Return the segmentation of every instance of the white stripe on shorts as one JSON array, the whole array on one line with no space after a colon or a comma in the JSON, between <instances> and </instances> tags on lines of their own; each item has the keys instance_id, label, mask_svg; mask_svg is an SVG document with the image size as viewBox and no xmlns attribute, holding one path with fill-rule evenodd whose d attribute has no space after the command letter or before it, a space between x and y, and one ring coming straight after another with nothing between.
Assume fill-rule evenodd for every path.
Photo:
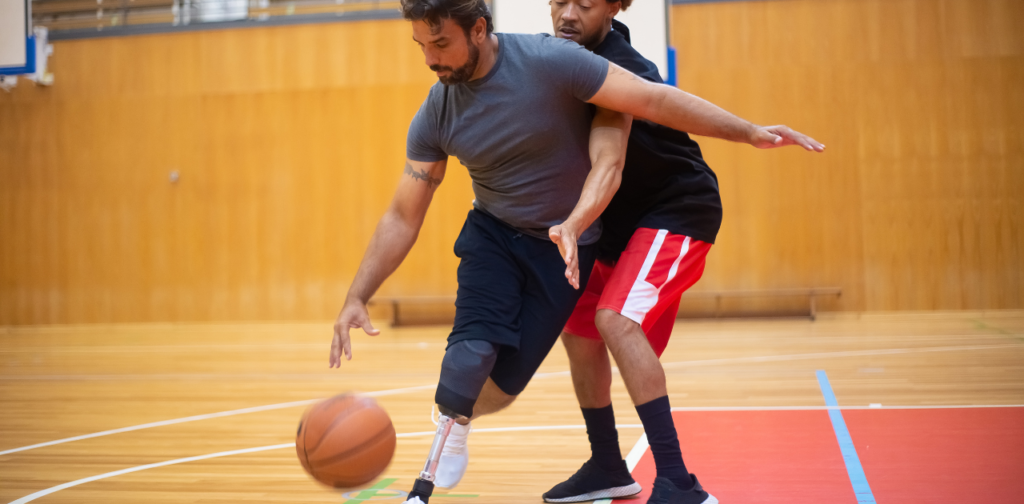
<instances>
[{"instance_id":1,"label":"white stripe on shorts","mask_svg":"<svg viewBox=\"0 0 1024 504\"><path fill-rule=\"evenodd\" d=\"M660 229L657 234L647 255L644 263L628 295L620 313L624 316L642 325L647 313L657 305L661 289L671 281L677 275L679 265L687 253L690 242L690 237L685 237L679 254L671 266L666 279L662 285L657 287L646 281L649 274L660 252L669 231Z\"/></svg>"}]
</instances>

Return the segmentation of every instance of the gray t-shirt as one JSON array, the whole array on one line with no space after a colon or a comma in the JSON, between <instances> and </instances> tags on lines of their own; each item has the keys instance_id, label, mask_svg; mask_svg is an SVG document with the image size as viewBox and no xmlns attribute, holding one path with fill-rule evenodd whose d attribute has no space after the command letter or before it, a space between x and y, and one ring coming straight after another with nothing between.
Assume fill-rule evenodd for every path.
<instances>
[{"instance_id":1,"label":"gray t-shirt","mask_svg":"<svg viewBox=\"0 0 1024 504\"><path fill-rule=\"evenodd\" d=\"M410 160L428 162L441 161L454 154L467 169L473 181L475 207L530 235L546 239L548 227L564 222L578 202L586 178L590 170L589 139L593 108L586 103L604 84L609 62L573 42L543 35L499 34L499 52L494 67L481 79L449 86L435 84L411 124L407 140L407 155ZM600 236L599 220L579 237L579 244L594 243Z\"/></svg>"}]
</instances>

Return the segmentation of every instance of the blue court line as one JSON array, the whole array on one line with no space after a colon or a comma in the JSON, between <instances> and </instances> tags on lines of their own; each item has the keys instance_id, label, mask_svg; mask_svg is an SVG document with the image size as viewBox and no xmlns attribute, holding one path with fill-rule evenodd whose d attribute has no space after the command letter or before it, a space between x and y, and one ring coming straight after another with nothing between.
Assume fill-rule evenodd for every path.
<instances>
[{"instance_id":1,"label":"blue court line","mask_svg":"<svg viewBox=\"0 0 1024 504\"><path fill-rule=\"evenodd\" d=\"M843 458L858 504L875 504L876 502L858 456L850 434L838 405L837 400L824 370L818 370L816 373L819 384L827 405L830 419L840 447Z\"/></svg>"}]
</instances>

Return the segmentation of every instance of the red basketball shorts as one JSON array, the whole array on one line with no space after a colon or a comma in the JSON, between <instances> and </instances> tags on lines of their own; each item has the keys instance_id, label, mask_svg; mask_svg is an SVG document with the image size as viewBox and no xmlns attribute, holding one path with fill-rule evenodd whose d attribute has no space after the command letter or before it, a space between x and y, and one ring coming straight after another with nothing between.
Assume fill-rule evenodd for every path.
<instances>
[{"instance_id":1,"label":"red basketball shorts","mask_svg":"<svg viewBox=\"0 0 1024 504\"><path fill-rule=\"evenodd\" d=\"M700 279L705 268L705 258L712 245L689 237L670 233L666 230L639 228L634 233L618 262L613 265L597 261L585 290L564 329L568 333L590 339L602 339L594 321L598 309L612 310L640 324L656 354L660 357L667 345L676 318L681 296L690 287Z\"/></svg>"}]
</instances>

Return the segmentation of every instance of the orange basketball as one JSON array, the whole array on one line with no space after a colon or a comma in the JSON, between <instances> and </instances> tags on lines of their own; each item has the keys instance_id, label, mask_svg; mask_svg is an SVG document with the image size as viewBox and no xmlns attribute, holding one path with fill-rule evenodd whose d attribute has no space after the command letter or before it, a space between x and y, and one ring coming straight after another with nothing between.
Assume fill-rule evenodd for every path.
<instances>
[{"instance_id":1,"label":"orange basketball","mask_svg":"<svg viewBox=\"0 0 1024 504\"><path fill-rule=\"evenodd\" d=\"M393 456L396 444L396 434L389 416L373 399L352 394L342 394L317 403L307 410L300 421L296 441L296 449L300 463L313 478L326 485L338 488L348 488L365 484L380 475L389 464Z\"/></svg>"}]
</instances>

